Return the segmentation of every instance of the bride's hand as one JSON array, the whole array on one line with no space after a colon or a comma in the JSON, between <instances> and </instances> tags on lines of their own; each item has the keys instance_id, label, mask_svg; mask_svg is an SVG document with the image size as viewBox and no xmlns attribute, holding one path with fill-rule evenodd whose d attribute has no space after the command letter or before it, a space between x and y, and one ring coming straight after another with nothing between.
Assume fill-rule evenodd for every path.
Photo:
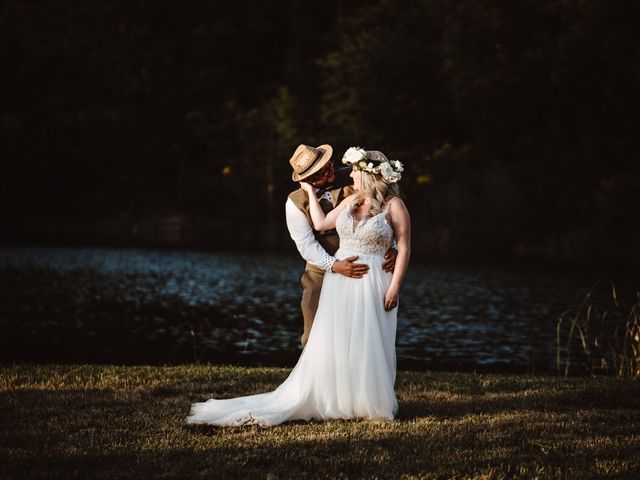
<instances>
[{"instance_id":1,"label":"bride's hand","mask_svg":"<svg viewBox=\"0 0 640 480\"><path fill-rule=\"evenodd\" d=\"M316 193L317 188L308 183L304 181L300 181L302 182L299 182L301 187L308 195L312 195Z\"/></svg>"},{"instance_id":2,"label":"bride's hand","mask_svg":"<svg viewBox=\"0 0 640 480\"><path fill-rule=\"evenodd\" d=\"M386 311L389 311L396 307L398 303L398 299L399 293L398 288L391 285L385 294L384 301L384 307Z\"/></svg>"}]
</instances>

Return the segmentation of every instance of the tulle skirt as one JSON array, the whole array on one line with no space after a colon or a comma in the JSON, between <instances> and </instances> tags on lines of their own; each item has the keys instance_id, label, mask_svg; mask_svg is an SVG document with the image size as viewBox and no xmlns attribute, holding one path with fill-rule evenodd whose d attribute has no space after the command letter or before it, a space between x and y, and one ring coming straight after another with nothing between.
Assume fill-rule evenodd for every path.
<instances>
[{"instance_id":1,"label":"tulle skirt","mask_svg":"<svg viewBox=\"0 0 640 480\"><path fill-rule=\"evenodd\" d=\"M233 425L257 424L265 426L276 425L289 420L319 420L355 418L359 417L393 419L398 407L394 389L396 370L395 339L397 320L397 307L387 312L384 308L384 295L390 283L392 274L382 270L383 257L377 255L359 255L357 262L366 263L370 266L368 273L358 280L334 273L325 274L316 317L306 345L297 363L286 380L274 391L248 396L225 399L213 399L193 404L187 422L192 424Z\"/></svg>"}]
</instances>

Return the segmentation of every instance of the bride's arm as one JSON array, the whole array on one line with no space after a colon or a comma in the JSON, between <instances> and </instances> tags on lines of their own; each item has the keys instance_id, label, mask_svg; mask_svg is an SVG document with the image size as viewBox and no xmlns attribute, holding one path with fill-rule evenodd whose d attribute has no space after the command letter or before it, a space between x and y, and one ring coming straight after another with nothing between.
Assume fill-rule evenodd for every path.
<instances>
[{"instance_id":1,"label":"bride's arm","mask_svg":"<svg viewBox=\"0 0 640 480\"><path fill-rule=\"evenodd\" d=\"M385 295L384 302L384 306L386 310L390 310L397 305L399 290L407 270L410 255L411 245L411 226L409 213L403 201L399 198L393 198L389 206L389 215L396 239L398 253L394 270L390 285Z\"/></svg>"},{"instance_id":2,"label":"bride's arm","mask_svg":"<svg viewBox=\"0 0 640 480\"><path fill-rule=\"evenodd\" d=\"M309 199L310 213L313 223L314 229L318 231L323 230L329 230L335 228L335 223L338 216L347 205L355 196L355 194L345 198L342 202L327 214L323 212L315 193L315 188L307 182L300 182L301 187L307 194Z\"/></svg>"}]
</instances>

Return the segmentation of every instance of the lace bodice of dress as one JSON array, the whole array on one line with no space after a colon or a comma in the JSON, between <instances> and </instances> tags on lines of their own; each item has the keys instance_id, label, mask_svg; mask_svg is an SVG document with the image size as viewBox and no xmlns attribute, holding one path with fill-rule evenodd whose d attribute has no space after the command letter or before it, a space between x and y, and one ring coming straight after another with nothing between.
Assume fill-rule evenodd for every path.
<instances>
[{"instance_id":1,"label":"lace bodice of dress","mask_svg":"<svg viewBox=\"0 0 640 480\"><path fill-rule=\"evenodd\" d=\"M336 220L336 229L340 238L340 250L335 254L341 258L353 255L379 255L384 256L391 245L393 239L394 233L386 218L386 210L377 214L370 218L365 217L359 221L354 218L352 211L353 207L348 205L340 214Z\"/></svg>"}]
</instances>

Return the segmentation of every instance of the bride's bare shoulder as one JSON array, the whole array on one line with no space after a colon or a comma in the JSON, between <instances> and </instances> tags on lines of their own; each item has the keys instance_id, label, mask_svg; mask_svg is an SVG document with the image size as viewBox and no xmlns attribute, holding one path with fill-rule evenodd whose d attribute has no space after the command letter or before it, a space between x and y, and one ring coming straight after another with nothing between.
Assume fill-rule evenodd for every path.
<instances>
[{"instance_id":1,"label":"bride's bare shoulder","mask_svg":"<svg viewBox=\"0 0 640 480\"><path fill-rule=\"evenodd\" d=\"M400 197L394 197L387 201L387 209L391 217L405 216L408 216L408 211L404 202Z\"/></svg>"}]
</instances>

